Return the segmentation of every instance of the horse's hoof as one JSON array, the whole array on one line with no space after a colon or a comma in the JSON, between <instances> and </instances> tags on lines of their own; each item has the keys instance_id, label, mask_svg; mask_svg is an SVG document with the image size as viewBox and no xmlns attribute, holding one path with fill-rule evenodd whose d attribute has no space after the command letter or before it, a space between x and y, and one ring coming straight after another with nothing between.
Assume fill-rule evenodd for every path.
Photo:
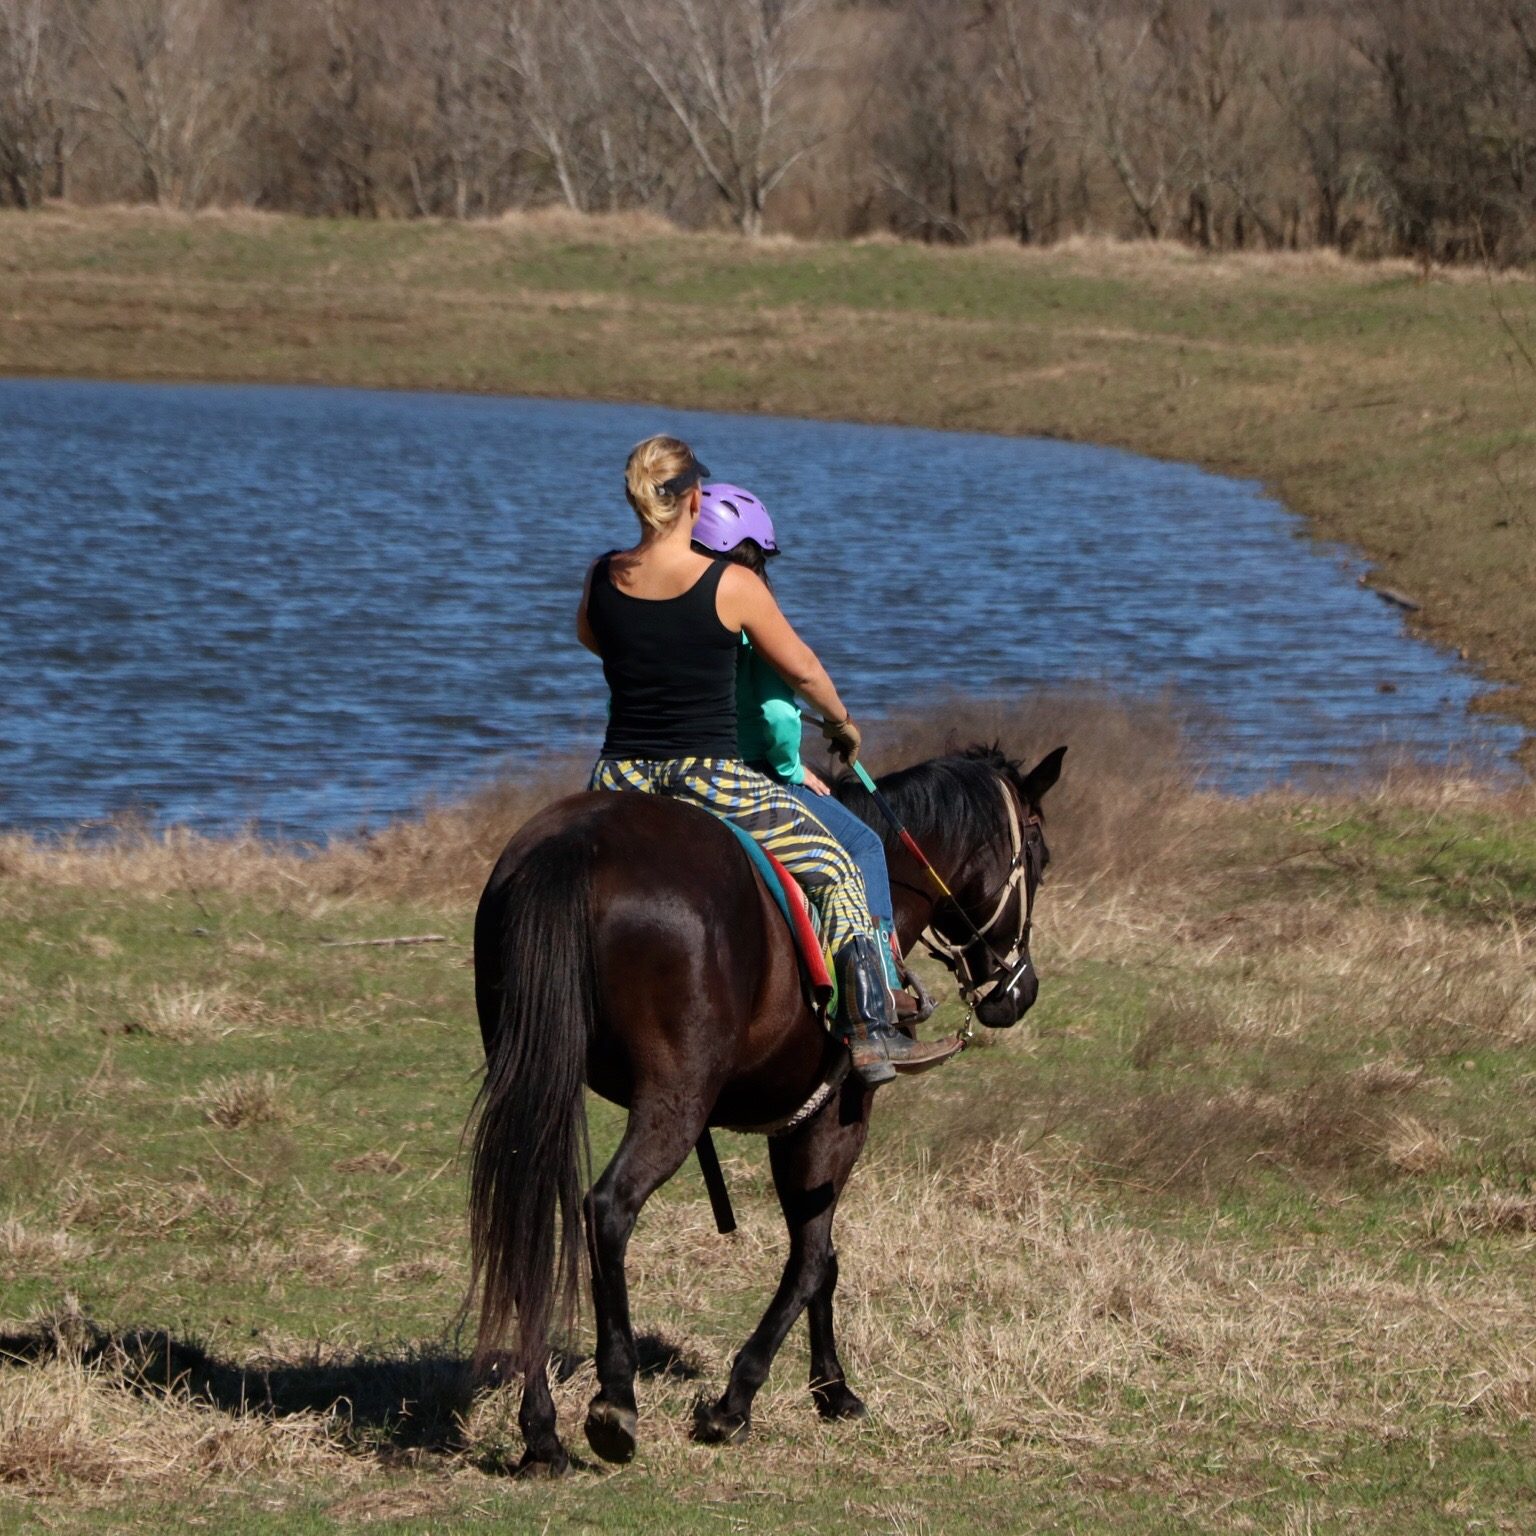
<instances>
[{"instance_id":1,"label":"horse's hoof","mask_svg":"<svg viewBox=\"0 0 1536 1536\"><path fill-rule=\"evenodd\" d=\"M817 1412L822 1419L829 1421L867 1417L867 1405L844 1383L834 1383L812 1388L812 1394Z\"/></svg>"},{"instance_id":2,"label":"horse's hoof","mask_svg":"<svg viewBox=\"0 0 1536 1536\"><path fill-rule=\"evenodd\" d=\"M611 1463L626 1463L632 1459L636 1450L638 1421L637 1412L610 1402L595 1399L590 1406L585 1425L586 1437L593 1451L604 1460Z\"/></svg>"},{"instance_id":3,"label":"horse's hoof","mask_svg":"<svg viewBox=\"0 0 1536 1536\"><path fill-rule=\"evenodd\" d=\"M522 1480L556 1479L564 1476L570 1469L570 1459L562 1447L554 1453L536 1454L530 1450L525 1453L513 1470L512 1477Z\"/></svg>"},{"instance_id":4,"label":"horse's hoof","mask_svg":"<svg viewBox=\"0 0 1536 1536\"><path fill-rule=\"evenodd\" d=\"M733 1444L745 1440L750 1433L750 1414L725 1414L716 1406L701 1400L695 1405L692 1438L701 1444Z\"/></svg>"}]
</instances>

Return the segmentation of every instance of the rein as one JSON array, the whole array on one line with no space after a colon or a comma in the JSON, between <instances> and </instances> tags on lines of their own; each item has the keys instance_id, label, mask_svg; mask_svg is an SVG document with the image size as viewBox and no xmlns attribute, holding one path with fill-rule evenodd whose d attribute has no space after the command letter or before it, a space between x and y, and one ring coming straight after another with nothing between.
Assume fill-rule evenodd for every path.
<instances>
[{"instance_id":1,"label":"rein","mask_svg":"<svg viewBox=\"0 0 1536 1536\"><path fill-rule=\"evenodd\" d=\"M1007 878L992 913L981 927L977 926L857 757L850 763L856 775L898 837L939 893L930 923L919 938L929 953L950 971L969 1010L959 1035L964 1043L975 1037L971 1024L979 1007L1000 994L1011 998L1032 966L1028 952L1034 895L1030 878L1036 886L1044 866L1043 842L1038 835L1027 839L1021 827L1018 802L1008 782L999 775L994 778L1003 796L1012 850ZM1018 929L1006 954L1001 956L989 936L1024 882L1024 892L1018 899ZM946 902L969 931L970 938L957 944L939 931L936 915ZM975 944L981 944L998 968L995 974L978 981L968 953ZM1043 818L1031 810L1024 823L1037 834ZM990 998L979 998L982 985L992 985Z\"/></svg>"},{"instance_id":2,"label":"rein","mask_svg":"<svg viewBox=\"0 0 1536 1536\"><path fill-rule=\"evenodd\" d=\"M950 891L934 906L934 918L919 937L919 942L953 975L968 1011L961 1033L967 1040L975 1035L971 1025L979 1000L979 993L992 977L977 979L969 952L980 941L998 968L998 974L1010 980L1010 992L1029 964L1028 950L1032 927L1034 892L1027 877L1036 858L1034 842L1026 841L1015 795L1001 778L996 780L1004 802L1010 838L1011 854L1007 877L992 912L983 924L975 924ZM1017 927L1008 950L1001 955L989 937L1022 887L1023 895L1017 900ZM946 938L938 929L937 918L946 900L970 930L970 936L957 942ZM1042 818L1030 813L1025 824L1031 828L1039 827Z\"/></svg>"}]
</instances>

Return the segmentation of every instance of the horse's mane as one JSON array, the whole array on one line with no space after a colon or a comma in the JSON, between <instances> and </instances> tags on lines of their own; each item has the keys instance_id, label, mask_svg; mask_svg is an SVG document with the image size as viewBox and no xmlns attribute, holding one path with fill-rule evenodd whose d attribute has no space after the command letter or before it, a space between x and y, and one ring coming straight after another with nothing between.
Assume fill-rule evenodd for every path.
<instances>
[{"instance_id":1,"label":"horse's mane","mask_svg":"<svg viewBox=\"0 0 1536 1536\"><path fill-rule=\"evenodd\" d=\"M937 843L956 847L993 834L1000 814L995 778L1001 774L1023 793L1023 771L1018 762L1006 756L999 744L979 744L904 768L880 779L880 788L904 824ZM833 788L836 798L885 836L889 830L872 798L854 776L841 775Z\"/></svg>"}]
</instances>

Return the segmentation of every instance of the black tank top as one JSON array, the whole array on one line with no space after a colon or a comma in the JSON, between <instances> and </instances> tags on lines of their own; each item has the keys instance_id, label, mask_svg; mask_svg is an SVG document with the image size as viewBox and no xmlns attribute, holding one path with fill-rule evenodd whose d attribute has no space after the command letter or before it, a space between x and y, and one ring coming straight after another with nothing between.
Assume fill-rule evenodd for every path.
<instances>
[{"instance_id":1,"label":"black tank top","mask_svg":"<svg viewBox=\"0 0 1536 1536\"><path fill-rule=\"evenodd\" d=\"M602 755L609 757L661 760L691 756L738 758L736 672L741 636L721 623L716 610L716 592L728 562L715 559L689 590L671 599L643 599L621 592L610 579L611 552L594 569L587 607L588 621L598 643L613 703Z\"/></svg>"}]
</instances>

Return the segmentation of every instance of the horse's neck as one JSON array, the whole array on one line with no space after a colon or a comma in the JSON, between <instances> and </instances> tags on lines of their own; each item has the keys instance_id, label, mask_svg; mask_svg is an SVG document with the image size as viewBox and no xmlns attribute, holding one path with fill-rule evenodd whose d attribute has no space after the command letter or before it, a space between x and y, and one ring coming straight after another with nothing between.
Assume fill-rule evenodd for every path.
<instances>
[{"instance_id":1,"label":"horse's neck","mask_svg":"<svg viewBox=\"0 0 1536 1536\"><path fill-rule=\"evenodd\" d=\"M890 839L886 845L892 880L892 892L898 937L905 954L932 922L938 899L929 876L896 839ZM978 877L976 849L963 850L941 840L934 829L911 825L908 830L954 894L962 908L973 906L985 900L985 892L974 888Z\"/></svg>"},{"instance_id":2,"label":"horse's neck","mask_svg":"<svg viewBox=\"0 0 1536 1536\"><path fill-rule=\"evenodd\" d=\"M909 953L932 920L934 903L931 899L902 888L893 890L894 908L898 940L903 954Z\"/></svg>"},{"instance_id":3,"label":"horse's neck","mask_svg":"<svg viewBox=\"0 0 1536 1536\"><path fill-rule=\"evenodd\" d=\"M932 922L937 899L930 877L918 862L897 842L886 844L891 875L893 904L899 941L904 953L910 950L920 935ZM934 841L931 831L926 841L922 830L910 828L913 837L952 889L961 872L951 867L953 851Z\"/></svg>"}]
</instances>

